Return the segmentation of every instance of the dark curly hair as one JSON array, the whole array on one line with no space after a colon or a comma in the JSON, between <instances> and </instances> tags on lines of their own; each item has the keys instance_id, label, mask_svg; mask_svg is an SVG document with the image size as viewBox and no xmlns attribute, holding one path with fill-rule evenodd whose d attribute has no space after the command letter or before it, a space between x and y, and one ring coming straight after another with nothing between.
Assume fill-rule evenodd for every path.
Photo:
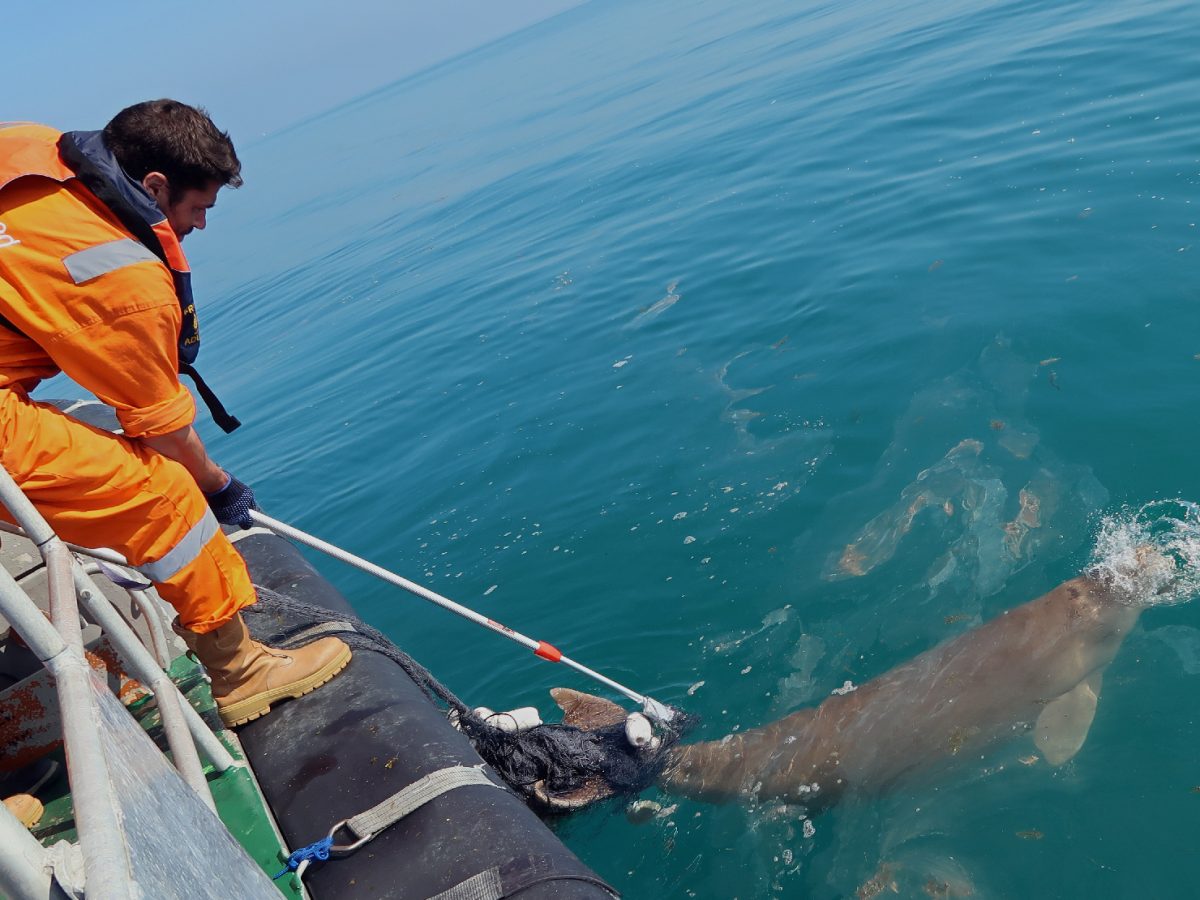
<instances>
[{"instance_id":1,"label":"dark curly hair","mask_svg":"<svg viewBox=\"0 0 1200 900\"><path fill-rule=\"evenodd\" d=\"M203 189L213 182L236 188L242 186L241 165L228 134L219 130L205 111L171 99L160 99L138 103L123 109L104 127L103 140L127 174L139 182L150 172L160 172L167 177L172 202L178 201L187 189Z\"/></svg>"}]
</instances>

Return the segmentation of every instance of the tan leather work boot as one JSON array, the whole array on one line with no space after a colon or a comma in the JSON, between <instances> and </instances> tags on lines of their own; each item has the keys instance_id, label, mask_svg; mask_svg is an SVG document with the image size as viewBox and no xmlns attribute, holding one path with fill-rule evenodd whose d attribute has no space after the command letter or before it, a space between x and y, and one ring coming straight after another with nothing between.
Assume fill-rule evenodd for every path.
<instances>
[{"instance_id":1,"label":"tan leather work boot","mask_svg":"<svg viewBox=\"0 0 1200 900\"><path fill-rule=\"evenodd\" d=\"M231 621L211 632L200 634L188 631L176 625L175 629L206 669L211 679L211 690L223 723L231 727L256 719L269 712L274 702L307 694L329 681L347 665L351 657L351 650L345 643L334 637L323 638L296 649L287 651L271 648L252 640L239 613Z\"/></svg>"},{"instance_id":2,"label":"tan leather work boot","mask_svg":"<svg viewBox=\"0 0 1200 900\"><path fill-rule=\"evenodd\" d=\"M15 794L3 800L4 806L27 828L33 827L41 818L44 812L44 805L36 798L29 794Z\"/></svg>"}]
</instances>

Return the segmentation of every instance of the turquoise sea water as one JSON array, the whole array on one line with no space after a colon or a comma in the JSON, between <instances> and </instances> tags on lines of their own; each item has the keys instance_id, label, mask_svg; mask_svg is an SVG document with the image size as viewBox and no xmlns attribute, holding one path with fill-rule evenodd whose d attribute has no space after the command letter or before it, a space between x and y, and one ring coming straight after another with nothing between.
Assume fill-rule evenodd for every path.
<instances>
[{"instance_id":1,"label":"turquoise sea water","mask_svg":"<svg viewBox=\"0 0 1200 900\"><path fill-rule=\"evenodd\" d=\"M1188 2L702 2L593 3L242 148L248 186L223 195L207 232L188 238L204 328L203 370L247 425L231 438L205 428L214 456L255 486L267 510L458 599L656 697L702 714L704 738L758 725L866 679L1055 585L1087 563L1100 514L1163 497L1200 497L1194 460L1200 314L1197 303L1200 7ZM1147 612L1110 669L1088 745L1063 768L1019 763L1034 750L1025 737L902 794L850 802L817 818L809 838L796 811L680 802L671 815L634 826L615 802L554 825L569 845L629 898L889 895L1003 897L1179 897L1194 896L1200 607L1188 604ZM383 629L469 702L499 709L534 703L550 718L549 686L589 684L492 635L328 561L321 568ZM1038 528L1015 528L1023 490L1039 502ZM944 491L922 509L918 474Z\"/></svg>"}]
</instances>

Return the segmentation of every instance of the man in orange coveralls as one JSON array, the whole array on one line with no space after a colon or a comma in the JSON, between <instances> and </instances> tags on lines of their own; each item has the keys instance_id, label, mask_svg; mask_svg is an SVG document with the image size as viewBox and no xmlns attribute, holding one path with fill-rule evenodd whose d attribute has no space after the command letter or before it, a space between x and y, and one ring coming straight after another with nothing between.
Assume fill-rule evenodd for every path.
<instances>
[{"instance_id":1,"label":"man in orange coveralls","mask_svg":"<svg viewBox=\"0 0 1200 900\"><path fill-rule=\"evenodd\" d=\"M139 103L120 112L101 132L60 132L41 125L0 123L0 462L64 540L84 546L109 547L122 553L179 613L178 631L208 670L221 718L231 727L262 716L277 699L299 696L327 682L350 662L350 648L334 637L286 653L251 641L239 611L256 600L245 564L217 524L249 526L254 493L214 463L193 427L196 405L178 375L191 370L199 342L187 263L179 242L196 227L202 229L221 186L241 186L240 164L230 140L203 111L170 99ZM114 409L124 434L114 435L87 426L27 396L38 382L61 371ZM237 426L198 378L197 387L226 431Z\"/></svg>"}]
</instances>

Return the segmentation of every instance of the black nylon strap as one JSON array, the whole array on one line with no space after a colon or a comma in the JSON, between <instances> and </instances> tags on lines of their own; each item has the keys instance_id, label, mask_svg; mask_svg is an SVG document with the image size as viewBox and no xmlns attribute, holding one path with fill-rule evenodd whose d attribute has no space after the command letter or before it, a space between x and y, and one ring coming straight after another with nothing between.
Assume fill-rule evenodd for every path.
<instances>
[{"instance_id":1,"label":"black nylon strap","mask_svg":"<svg viewBox=\"0 0 1200 900\"><path fill-rule=\"evenodd\" d=\"M229 433L233 431L241 425L241 421L228 412L212 390L191 364L180 362L180 374L185 374L193 380L197 391L208 408L214 421L224 432Z\"/></svg>"}]
</instances>

